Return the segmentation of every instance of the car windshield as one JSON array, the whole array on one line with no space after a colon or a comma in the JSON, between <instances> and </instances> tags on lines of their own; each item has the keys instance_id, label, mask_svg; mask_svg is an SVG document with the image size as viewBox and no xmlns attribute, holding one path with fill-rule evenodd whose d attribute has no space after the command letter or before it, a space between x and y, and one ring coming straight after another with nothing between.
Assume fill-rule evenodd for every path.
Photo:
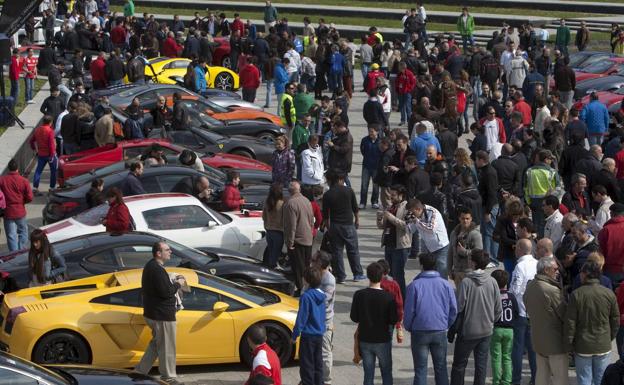
<instances>
[{"instance_id":1,"label":"car windshield","mask_svg":"<svg viewBox=\"0 0 624 385\"><path fill-rule=\"evenodd\" d=\"M173 249L176 254L187 256L190 256L194 262L201 266L202 266L210 262L213 259L206 254L196 249L188 247L168 239L166 241L169 246Z\"/></svg>"},{"instance_id":2,"label":"car windshield","mask_svg":"<svg viewBox=\"0 0 624 385\"><path fill-rule=\"evenodd\" d=\"M149 60L149 64L153 64L151 65L167 60L171 58L166 57L158 57Z\"/></svg>"},{"instance_id":3,"label":"car windshield","mask_svg":"<svg viewBox=\"0 0 624 385\"><path fill-rule=\"evenodd\" d=\"M582 70L583 72L595 74L600 74L605 72L610 68L613 66L613 62L609 60L605 60L603 61L599 61L592 64Z\"/></svg>"},{"instance_id":4,"label":"car windshield","mask_svg":"<svg viewBox=\"0 0 624 385\"><path fill-rule=\"evenodd\" d=\"M75 186L79 186L84 184L92 180L95 175L99 177L103 176L124 170L126 167L126 161L120 161L107 166L93 170L89 172L82 174L69 178L66 182L67 185Z\"/></svg>"},{"instance_id":5,"label":"car windshield","mask_svg":"<svg viewBox=\"0 0 624 385\"><path fill-rule=\"evenodd\" d=\"M195 110L189 110L191 119L193 121L199 125L207 125L211 127L221 127L225 124L223 122L214 118L203 112Z\"/></svg>"},{"instance_id":6,"label":"car windshield","mask_svg":"<svg viewBox=\"0 0 624 385\"><path fill-rule=\"evenodd\" d=\"M206 98L201 98L201 102L207 106L216 113L222 113L229 112L230 110L215 103Z\"/></svg>"},{"instance_id":7,"label":"car windshield","mask_svg":"<svg viewBox=\"0 0 624 385\"><path fill-rule=\"evenodd\" d=\"M219 221L223 224L231 223L232 219L230 217L212 209L205 205L204 206L210 213L212 215Z\"/></svg>"},{"instance_id":8,"label":"car windshield","mask_svg":"<svg viewBox=\"0 0 624 385\"><path fill-rule=\"evenodd\" d=\"M588 53L578 52L570 55L570 60L569 65L572 67L576 67L580 64L586 60L589 55Z\"/></svg>"},{"instance_id":9,"label":"car windshield","mask_svg":"<svg viewBox=\"0 0 624 385\"><path fill-rule=\"evenodd\" d=\"M121 98L128 98L133 96L140 92L141 92L146 88L144 87L133 87L118 93L117 96Z\"/></svg>"},{"instance_id":10,"label":"car windshield","mask_svg":"<svg viewBox=\"0 0 624 385\"><path fill-rule=\"evenodd\" d=\"M263 306L278 303L280 300L278 296L262 288L242 285L202 272L197 271L199 284L213 288L246 300L258 305Z\"/></svg>"},{"instance_id":11,"label":"car windshield","mask_svg":"<svg viewBox=\"0 0 624 385\"><path fill-rule=\"evenodd\" d=\"M34 373L46 382L55 384L59 383L66 384L72 383L66 378L50 370L36 364L32 362L28 361L16 356L4 353L2 356L3 362L6 363L15 368L27 372Z\"/></svg>"},{"instance_id":12,"label":"car windshield","mask_svg":"<svg viewBox=\"0 0 624 385\"><path fill-rule=\"evenodd\" d=\"M102 218L106 217L109 207L108 202L105 203L83 212L73 217L74 220L84 225L89 226L96 226L100 224Z\"/></svg>"}]
</instances>

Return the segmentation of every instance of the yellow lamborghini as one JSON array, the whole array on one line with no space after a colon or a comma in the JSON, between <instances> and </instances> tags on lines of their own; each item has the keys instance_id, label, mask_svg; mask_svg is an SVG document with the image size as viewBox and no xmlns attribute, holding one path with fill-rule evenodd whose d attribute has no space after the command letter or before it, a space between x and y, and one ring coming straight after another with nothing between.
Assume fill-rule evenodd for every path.
<instances>
[{"instance_id":1,"label":"yellow lamborghini","mask_svg":"<svg viewBox=\"0 0 624 385\"><path fill-rule=\"evenodd\" d=\"M152 78L156 83L165 84L176 84L183 79L191 59L181 58L158 57L148 60L149 64L145 66L145 74L146 78ZM227 68L219 66L208 66L208 71L206 75L207 84L209 88L217 88L235 91L239 88L239 77L237 73Z\"/></svg>"},{"instance_id":2,"label":"yellow lamborghini","mask_svg":"<svg viewBox=\"0 0 624 385\"><path fill-rule=\"evenodd\" d=\"M104 367L126 368L134 366L141 358L152 335L143 318L141 287L142 268L96 276L47 286L25 289L5 295L1 310L0 346L17 356L40 363L91 364ZM184 365L243 362L251 365L251 351L244 334L251 325L260 324L265 325L269 343L284 363L295 357L298 347L290 342L298 307L297 299L264 288L240 285L202 272L172 267L168 272L184 275L191 291L182 293L183 309L177 312L177 365Z\"/></svg>"}]
</instances>

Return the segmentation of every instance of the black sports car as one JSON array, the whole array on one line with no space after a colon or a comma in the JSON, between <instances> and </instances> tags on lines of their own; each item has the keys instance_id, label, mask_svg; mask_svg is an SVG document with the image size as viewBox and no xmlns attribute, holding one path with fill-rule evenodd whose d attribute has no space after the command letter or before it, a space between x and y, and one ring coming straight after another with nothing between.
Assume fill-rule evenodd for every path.
<instances>
[{"instance_id":1,"label":"black sports car","mask_svg":"<svg viewBox=\"0 0 624 385\"><path fill-rule=\"evenodd\" d=\"M189 193L180 189L184 184L202 176L208 177L213 192L213 199L207 205L216 210L221 210L221 194L224 188L225 180L225 174L219 170L214 169L207 172L202 172L188 167L178 166L147 167L140 178L144 189L147 193L178 192ZM44 224L49 224L75 215L87 209L86 195L95 176L88 174L92 176L81 185L74 187L55 190L48 193L47 203L42 212ZM256 210L262 209L269 188L268 184L245 185L241 193L246 201L244 208ZM123 170L103 176L105 189L113 187L121 188L129 170Z\"/></svg>"},{"instance_id":2,"label":"black sports car","mask_svg":"<svg viewBox=\"0 0 624 385\"><path fill-rule=\"evenodd\" d=\"M576 84L574 96L575 99L580 99L582 98L592 91L614 91L618 89L624 85L624 76L618 75L612 75L604 77L592 79L580 82Z\"/></svg>"},{"instance_id":3,"label":"black sports car","mask_svg":"<svg viewBox=\"0 0 624 385\"><path fill-rule=\"evenodd\" d=\"M616 55L612 53L608 52L588 51L581 51L570 54L570 67L575 70L579 70L588 66L598 61L604 60L609 58L616 57Z\"/></svg>"},{"instance_id":4,"label":"black sports car","mask_svg":"<svg viewBox=\"0 0 624 385\"><path fill-rule=\"evenodd\" d=\"M152 257L151 251L153 243L165 240L172 250L172 255L166 266L188 268L201 271L242 284L261 286L291 294L294 287L283 272L267 268L258 261L239 252L216 248L204 248L200 251L146 232L133 232L122 235L112 235L108 233L89 234L54 243L55 250L65 258L69 280L127 269L142 268ZM6 292L28 287L28 250L22 250L0 256L0 270L8 274L5 287Z\"/></svg>"},{"instance_id":5,"label":"black sports car","mask_svg":"<svg viewBox=\"0 0 624 385\"><path fill-rule=\"evenodd\" d=\"M195 127L191 127L186 130L174 130L152 129L149 136L151 138L159 138L163 137L168 139L172 142L200 153L223 152L244 156L261 161L268 164L272 164L272 158L275 147L265 140L242 135L225 136L213 131Z\"/></svg>"},{"instance_id":6,"label":"black sports car","mask_svg":"<svg viewBox=\"0 0 624 385\"><path fill-rule=\"evenodd\" d=\"M106 96L110 97L125 91L129 91L138 87L147 87L135 84L125 84L117 86L112 86L102 89L97 90L93 89L90 91L89 95L93 103L97 102L102 96ZM240 100L242 96L234 92L215 88L208 88L206 91L208 97L228 98ZM157 85L150 84L149 87L153 87Z\"/></svg>"},{"instance_id":7,"label":"black sports car","mask_svg":"<svg viewBox=\"0 0 624 385\"><path fill-rule=\"evenodd\" d=\"M84 365L50 365L42 366L5 352L0 352L0 383L13 385L26 384L67 385L93 385L97 384L118 385L166 385L166 383L146 375L127 370L98 368Z\"/></svg>"}]
</instances>

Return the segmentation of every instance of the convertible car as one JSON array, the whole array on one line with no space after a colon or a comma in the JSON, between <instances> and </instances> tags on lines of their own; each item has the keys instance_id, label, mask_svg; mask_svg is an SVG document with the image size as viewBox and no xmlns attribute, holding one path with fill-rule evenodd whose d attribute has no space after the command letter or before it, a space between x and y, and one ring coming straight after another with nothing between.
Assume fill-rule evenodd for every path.
<instances>
[{"instance_id":1,"label":"convertible car","mask_svg":"<svg viewBox=\"0 0 624 385\"><path fill-rule=\"evenodd\" d=\"M60 363L93 365L120 368L132 367L139 362L151 338L151 332L143 316L141 281L142 269L133 269L50 285L25 289L5 295L1 311L2 326L0 341L12 354L42 364ZM183 309L177 312L177 365L191 365L242 362L251 364L251 351L245 334L251 325L260 324L267 328L268 341L284 364L295 357L296 346L290 341L298 307L297 301L292 297L260 287L244 286L201 272L178 268L167 268L168 273L185 276L189 292L182 292L181 297Z\"/></svg>"}]
</instances>

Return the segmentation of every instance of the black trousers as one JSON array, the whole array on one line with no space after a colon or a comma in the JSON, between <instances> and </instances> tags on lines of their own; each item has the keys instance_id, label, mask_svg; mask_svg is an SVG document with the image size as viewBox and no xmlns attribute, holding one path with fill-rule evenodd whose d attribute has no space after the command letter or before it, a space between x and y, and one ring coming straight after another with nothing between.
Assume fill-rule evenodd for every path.
<instances>
[{"instance_id":1,"label":"black trousers","mask_svg":"<svg viewBox=\"0 0 624 385\"><path fill-rule=\"evenodd\" d=\"M256 91L258 90L251 88L243 88L242 91L242 99L245 101L252 103L255 101L256 95Z\"/></svg>"},{"instance_id":2,"label":"black trousers","mask_svg":"<svg viewBox=\"0 0 624 385\"><path fill-rule=\"evenodd\" d=\"M461 337L456 340L455 344L453 362L451 372L451 376L450 385L464 385L465 370L467 365L470 354L474 352L475 371L473 385L485 385L489 348L491 336L481 338L468 340L461 339Z\"/></svg>"},{"instance_id":3,"label":"black trousers","mask_svg":"<svg viewBox=\"0 0 624 385\"><path fill-rule=\"evenodd\" d=\"M302 385L323 385L323 359L322 354L323 336L302 335L301 337L299 350L300 366L300 374Z\"/></svg>"},{"instance_id":4,"label":"black trousers","mask_svg":"<svg viewBox=\"0 0 624 385\"><path fill-rule=\"evenodd\" d=\"M295 243L294 245L294 249L288 251L289 258L291 263L292 270L295 278L295 283L297 290L301 290L303 286L303 273L306 268L310 265L312 246L306 246Z\"/></svg>"}]
</instances>

